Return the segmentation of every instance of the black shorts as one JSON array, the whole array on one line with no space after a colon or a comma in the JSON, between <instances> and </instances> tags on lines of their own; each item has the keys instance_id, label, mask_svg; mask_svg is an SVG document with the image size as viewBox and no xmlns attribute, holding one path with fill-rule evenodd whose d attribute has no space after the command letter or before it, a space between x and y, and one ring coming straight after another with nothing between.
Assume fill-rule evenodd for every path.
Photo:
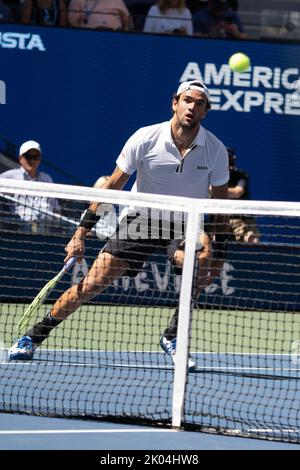
<instances>
[{"instance_id":1,"label":"black shorts","mask_svg":"<svg viewBox=\"0 0 300 470\"><path fill-rule=\"evenodd\" d=\"M176 274L181 274L181 268L176 267L174 258L175 252L179 249L184 250L184 238L176 238L174 234L174 225L170 223L170 228L169 232L170 238L150 238L151 231L150 233L151 220L148 219L148 230L147 237L133 238L127 232L124 232L124 228L126 229L130 223L134 222L137 218L136 216L132 217L129 216L121 221L114 236L110 238L101 251L108 253L120 259L124 260L128 263L129 267L126 274L131 277L135 277L141 269L144 263L152 253L162 248L166 253L169 260L174 267ZM161 221L159 221L159 235L162 235ZM128 235L124 238L124 233Z\"/></svg>"}]
</instances>

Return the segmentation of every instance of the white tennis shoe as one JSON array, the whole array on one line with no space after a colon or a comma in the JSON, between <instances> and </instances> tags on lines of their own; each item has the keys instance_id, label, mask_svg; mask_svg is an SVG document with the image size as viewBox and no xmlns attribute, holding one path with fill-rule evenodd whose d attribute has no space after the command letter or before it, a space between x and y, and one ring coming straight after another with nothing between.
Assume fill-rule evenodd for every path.
<instances>
[{"instance_id":1,"label":"white tennis shoe","mask_svg":"<svg viewBox=\"0 0 300 470\"><path fill-rule=\"evenodd\" d=\"M33 358L34 352L37 346L33 343L31 338L28 336L22 336L8 351L8 359L11 360L30 360Z\"/></svg>"},{"instance_id":2,"label":"white tennis shoe","mask_svg":"<svg viewBox=\"0 0 300 470\"><path fill-rule=\"evenodd\" d=\"M165 353L171 357L174 364L175 366L176 358L176 346L177 340L176 336L173 340L167 340L167 338L163 336L162 338L161 336L160 344L161 348L165 351ZM196 365L194 360L189 356L188 361L188 369L189 371L195 369Z\"/></svg>"}]
</instances>

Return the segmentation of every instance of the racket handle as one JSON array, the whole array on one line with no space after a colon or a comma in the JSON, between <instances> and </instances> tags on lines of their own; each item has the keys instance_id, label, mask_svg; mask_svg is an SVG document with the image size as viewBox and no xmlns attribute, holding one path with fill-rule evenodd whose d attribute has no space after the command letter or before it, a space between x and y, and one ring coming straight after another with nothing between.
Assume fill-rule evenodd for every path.
<instances>
[{"instance_id":1,"label":"racket handle","mask_svg":"<svg viewBox=\"0 0 300 470\"><path fill-rule=\"evenodd\" d=\"M64 266L63 271L64 272L68 271L75 263L77 258L75 257L73 257L69 259Z\"/></svg>"}]
</instances>

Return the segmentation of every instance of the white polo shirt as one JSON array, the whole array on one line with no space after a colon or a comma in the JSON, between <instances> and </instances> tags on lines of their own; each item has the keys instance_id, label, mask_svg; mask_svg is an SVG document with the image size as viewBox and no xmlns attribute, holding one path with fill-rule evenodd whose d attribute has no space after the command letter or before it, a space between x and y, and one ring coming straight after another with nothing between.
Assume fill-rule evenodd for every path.
<instances>
[{"instance_id":1,"label":"white polo shirt","mask_svg":"<svg viewBox=\"0 0 300 470\"><path fill-rule=\"evenodd\" d=\"M130 175L137 171L136 182L131 191L179 196L198 198L207 198L209 185L218 186L225 184L229 181L228 154L222 142L213 134L201 126L190 148L183 158L176 147L171 134L171 121L141 128L129 138L116 162L117 166L124 172Z\"/></svg>"},{"instance_id":2,"label":"white polo shirt","mask_svg":"<svg viewBox=\"0 0 300 470\"><path fill-rule=\"evenodd\" d=\"M51 213L55 211L60 212L60 206L57 199L37 196L20 195L13 196L18 200L10 206L12 212L20 217L25 222L39 221L51 217ZM35 177L31 177L27 171L21 166L19 168L8 170L1 174L0 173L0 178L4 178L11 179L29 181L36 181L40 182L53 183L52 177L46 173L38 171ZM50 214L46 214L50 211Z\"/></svg>"}]
</instances>

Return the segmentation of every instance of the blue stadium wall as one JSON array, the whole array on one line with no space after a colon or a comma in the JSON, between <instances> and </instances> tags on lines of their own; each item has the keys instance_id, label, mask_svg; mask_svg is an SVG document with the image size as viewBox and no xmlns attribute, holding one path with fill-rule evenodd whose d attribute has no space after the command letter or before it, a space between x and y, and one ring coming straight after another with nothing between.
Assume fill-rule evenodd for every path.
<instances>
[{"instance_id":1,"label":"blue stadium wall","mask_svg":"<svg viewBox=\"0 0 300 470\"><path fill-rule=\"evenodd\" d=\"M199 300L202 305L213 308L237 309L294 312L300 312L299 269L300 247L295 245L285 246L270 244L251 246L232 244L229 249L221 276L201 293ZM48 237L37 235L23 235L14 233L0 232L0 302L27 302L32 300L43 286L62 268L64 248L69 238L59 237ZM177 303L179 295L181 276L175 274L165 256L158 252L150 257L139 274L135 278L123 277L117 280L92 301L98 304L132 304L174 307ZM76 264L57 286L47 300L52 302L71 284L78 283L87 272L104 243L96 239L90 239L86 245L85 256L81 265Z\"/></svg>"},{"instance_id":2,"label":"blue stadium wall","mask_svg":"<svg viewBox=\"0 0 300 470\"><path fill-rule=\"evenodd\" d=\"M34 27L1 24L0 29L0 80L2 85L0 97L0 133L18 145L29 138L41 141L45 158L86 184L91 186L97 177L112 172L117 157L125 141L137 128L169 119L172 94L182 80L195 78L202 79L211 90L213 108L203 124L226 144L235 148L239 158L239 165L251 174L252 199L300 201L300 177L300 103L298 94L300 45L243 41L205 40L194 38ZM244 74L233 74L227 64L229 56L240 49L251 57L252 69ZM56 182L69 182L57 173L44 167L54 178Z\"/></svg>"}]
</instances>

